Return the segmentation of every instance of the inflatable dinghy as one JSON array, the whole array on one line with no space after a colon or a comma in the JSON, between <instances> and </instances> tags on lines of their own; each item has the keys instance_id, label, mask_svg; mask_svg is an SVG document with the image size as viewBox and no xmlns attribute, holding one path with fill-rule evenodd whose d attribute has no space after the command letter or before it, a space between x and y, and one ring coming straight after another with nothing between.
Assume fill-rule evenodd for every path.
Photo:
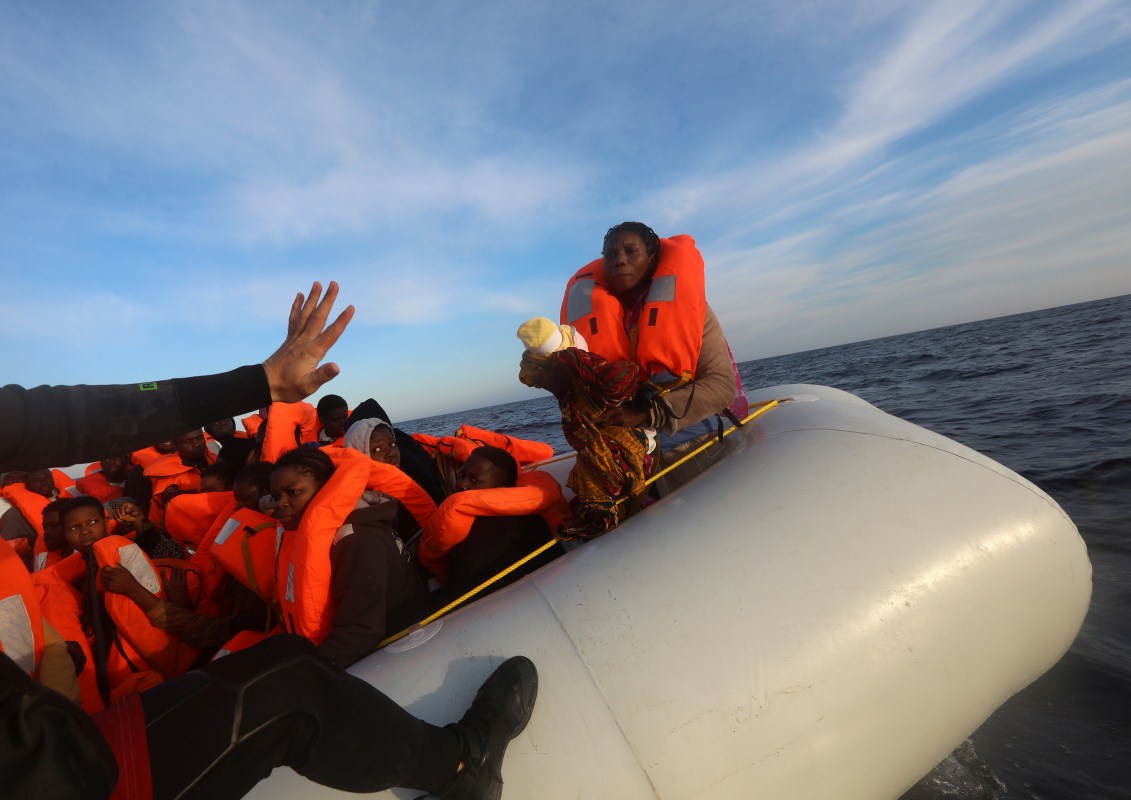
<instances>
[{"instance_id":1,"label":"inflatable dinghy","mask_svg":"<svg viewBox=\"0 0 1131 800\"><path fill-rule=\"evenodd\" d=\"M420 717L439 725L459 719L485 677L508 655L527 654L540 670L540 693L532 721L506 752L504 798L623 800L897 798L950 753L1008 698L1053 666L1073 641L1090 602L1091 566L1074 524L1050 497L1019 475L966 447L881 411L853 395L823 387L793 384L754 392L750 402L784 401L728 437L718 464L603 537L586 543L525 578L397 641L350 669ZM266 799L344 797L282 768L249 795ZM397 789L378 796L415 799L422 792ZM569 462L547 465L563 481Z\"/></svg>"}]
</instances>

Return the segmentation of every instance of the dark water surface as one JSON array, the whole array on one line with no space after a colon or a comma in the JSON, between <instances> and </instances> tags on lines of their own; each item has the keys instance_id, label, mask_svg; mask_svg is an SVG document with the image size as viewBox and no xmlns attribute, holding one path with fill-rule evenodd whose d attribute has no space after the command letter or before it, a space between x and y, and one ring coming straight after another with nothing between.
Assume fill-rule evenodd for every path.
<instances>
[{"instance_id":1,"label":"dark water surface","mask_svg":"<svg viewBox=\"0 0 1131 800\"><path fill-rule=\"evenodd\" d=\"M966 444L1024 475L1054 497L1074 520L1086 542L1095 574L1092 604L1080 635L1066 656L1042 678L1006 703L972 737L980 766L989 768L1006 785L1004 791L958 787L939 776L917 788L915 798L995 797L1072 800L1087 798L1131 798L1131 297L1126 296L744 363L740 372L748 388L794 383L824 384L852 392L884 410ZM551 442L557 449L567 450L552 397L402 423L409 430L446 435L462 422L519 436Z\"/></svg>"}]
</instances>

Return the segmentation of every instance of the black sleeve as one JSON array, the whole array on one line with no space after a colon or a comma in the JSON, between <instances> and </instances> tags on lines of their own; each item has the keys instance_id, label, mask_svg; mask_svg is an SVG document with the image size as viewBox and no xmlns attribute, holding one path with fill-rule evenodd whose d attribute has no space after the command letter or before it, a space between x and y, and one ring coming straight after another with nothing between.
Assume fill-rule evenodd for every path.
<instances>
[{"instance_id":1,"label":"black sleeve","mask_svg":"<svg viewBox=\"0 0 1131 800\"><path fill-rule=\"evenodd\" d=\"M138 384L93 386L44 386L28 389L13 384L0 388L0 470L58 467L95 460L110 452L130 452L217 420L254 410L270 404L270 388L262 365L251 365L220 374Z\"/></svg>"},{"instance_id":2,"label":"black sleeve","mask_svg":"<svg viewBox=\"0 0 1131 800\"><path fill-rule=\"evenodd\" d=\"M331 595L335 610L331 631L318 649L320 653L338 666L347 667L375 649L385 635L388 609L387 597L390 549L384 540L390 538L381 531L366 531L360 529L336 543L331 550Z\"/></svg>"}]
</instances>

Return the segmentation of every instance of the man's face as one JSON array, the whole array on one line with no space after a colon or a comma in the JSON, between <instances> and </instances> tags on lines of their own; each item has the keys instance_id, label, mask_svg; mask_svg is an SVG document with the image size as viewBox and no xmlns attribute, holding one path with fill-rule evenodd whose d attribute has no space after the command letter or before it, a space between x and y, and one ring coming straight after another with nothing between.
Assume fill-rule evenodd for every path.
<instances>
[{"instance_id":1,"label":"man's face","mask_svg":"<svg viewBox=\"0 0 1131 800\"><path fill-rule=\"evenodd\" d=\"M64 549L68 546L58 510L45 510L43 514L43 533L45 546L50 551L56 551Z\"/></svg>"},{"instance_id":2,"label":"man's face","mask_svg":"<svg viewBox=\"0 0 1131 800\"><path fill-rule=\"evenodd\" d=\"M323 415L319 415L319 419L328 438L337 439L343 436L347 430L348 414L348 409L344 407L340 407L329 410Z\"/></svg>"},{"instance_id":3,"label":"man's face","mask_svg":"<svg viewBox=\"0 0 1131 800\"><path fill-rule=\"evenodd\" d=\"M35 470L27 473L25 479L25 485L28 490L46 497L51 497L55 490L53 475L50 470Z\"/></svg>"},{"instance_id":4,"label":"man's face","mask_svg":"<svg viewBox=\"0 0 1131 800\"><path fill-rule=\"evenodd\" d=\"M176 449L183 462L190 463L204 460L207 449L204 435L202 430L198 429L181 435L175 438Z\"/></svg>"}]
</instances>

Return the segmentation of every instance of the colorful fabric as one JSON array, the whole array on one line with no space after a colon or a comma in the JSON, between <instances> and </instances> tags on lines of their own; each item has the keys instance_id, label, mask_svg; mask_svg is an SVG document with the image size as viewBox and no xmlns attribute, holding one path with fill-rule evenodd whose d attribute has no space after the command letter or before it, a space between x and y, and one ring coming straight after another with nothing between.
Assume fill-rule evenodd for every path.
<instances>
[{"instance_id":1,"label":"colorful fabric","mask_svg":"<svg viewBox=\"0 0 1131 800\"><path fill-rule=\"evenodd\" d=\"M557 534L564 539L597 537L614 528L626 515L626 501L644 492L646 438L640 429L621 426L599 426L597 420L604 412L634 397L643 379L641 368L632 361L608 361L597 354L571 348L544 355L525 353L522 359L519 377L524 384L549 390L558 399L564 436L577 453L575 464L567 480L567 486L578 495L573 502L574 519L560 525Z\"/></svg>"}]
</instances>

